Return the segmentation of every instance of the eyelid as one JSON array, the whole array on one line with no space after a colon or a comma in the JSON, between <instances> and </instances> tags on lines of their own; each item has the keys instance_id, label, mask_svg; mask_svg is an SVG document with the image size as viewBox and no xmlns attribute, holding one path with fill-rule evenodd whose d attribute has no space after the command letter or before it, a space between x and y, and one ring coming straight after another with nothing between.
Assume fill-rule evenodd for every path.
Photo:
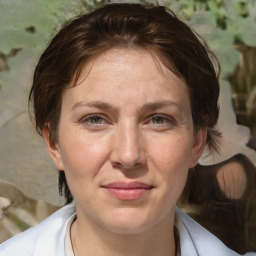
<instances>
[{"instance_id":1,"label":"eyelid","mask_svg":"<svg viewBox=\"0 0 256 256\"><path fill-rule=\"evenodd\" d=\"M159 117L167 120L174 121L174 118L166 114L156 113L151 115L150 115L148 119L151 119L155 117Z\"/></svg>"}]
</instances>

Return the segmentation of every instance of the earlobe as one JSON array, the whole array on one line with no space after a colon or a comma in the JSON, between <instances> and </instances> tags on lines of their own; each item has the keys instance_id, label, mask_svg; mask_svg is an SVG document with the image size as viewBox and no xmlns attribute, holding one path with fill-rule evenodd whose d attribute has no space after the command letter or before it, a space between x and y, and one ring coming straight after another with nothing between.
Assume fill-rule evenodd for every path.
<instances>
[{"instance_id":1,"label":"earlobe","mask_svg":"<svg viewBox=\"0 0 256 256\"><path fill-rule=\"evenodd\" d=\"M43 130L43 135L47 145L48 151L55 165L58 169L59 170L64 170L60 151L57 143L53 142L50 136L50 130L49 125L45 125L44 129Z\"/></svg>"},{"instance_id":2,"label":"earlobe","mask_svg":"<svg viewBox=\"0 0 256 256\"><path fill-rule=\"evenodd\" d=\"M206 144L207 132L207 127L200 127L196 132L195 134L193 148L192 147L192 152L190 162L190 166L188 167L193 168L198 162L198 161L202 154L204 150Z\"/></svg>"}]
</instances>

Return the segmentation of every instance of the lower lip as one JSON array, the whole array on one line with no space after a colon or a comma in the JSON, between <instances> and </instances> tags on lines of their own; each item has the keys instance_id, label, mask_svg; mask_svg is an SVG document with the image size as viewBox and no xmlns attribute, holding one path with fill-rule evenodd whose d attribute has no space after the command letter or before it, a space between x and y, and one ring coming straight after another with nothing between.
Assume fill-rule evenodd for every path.
<instances>
[{"instance_id":1,"label":"lower lip","mask_svg":"<svg viewBox=\"0 0 256 256\"><path fill-rule=\"evenodd\" d=\"M150 192L151 189L140 188L134 189L130 189L106 188L106 189L111 196L117 199L122 200L134 200L139 199L146 195L146 194Z\"/></svg>"}]
</instances>

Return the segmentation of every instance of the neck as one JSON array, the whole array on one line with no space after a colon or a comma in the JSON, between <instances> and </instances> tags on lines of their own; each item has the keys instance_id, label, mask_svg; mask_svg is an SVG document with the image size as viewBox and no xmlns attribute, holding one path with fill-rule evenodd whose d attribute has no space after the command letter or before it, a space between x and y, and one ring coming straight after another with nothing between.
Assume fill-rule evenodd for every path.
<instances>
[{"instance_id":1,"label":"neck","mask_svg":"<svg viewBox=\"0 0 256 256\"><path fill-rule=\"evenodd\" d=\"M150 256L175 256L175 248L174 225L174 217L168 216L162 221L150 229L136 234L122 234L113 232L99 226L92 222L84 221L85 220L77 214L77 219L73 224L71 228L71 239L76 256L113 256L111 255L120 256L126 256L130 255L139 256L145 255Z\"/></svg>"}]
</instances>

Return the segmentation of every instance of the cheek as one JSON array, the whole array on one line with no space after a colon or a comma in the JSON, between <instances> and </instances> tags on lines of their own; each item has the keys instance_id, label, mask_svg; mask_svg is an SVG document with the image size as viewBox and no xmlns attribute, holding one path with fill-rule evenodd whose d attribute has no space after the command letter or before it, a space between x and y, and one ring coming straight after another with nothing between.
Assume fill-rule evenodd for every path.
<instances>
[{"instance_id":1,"label":"cheek","mask_svg":"<svg viewBox=\"0 0 256 256\"><path fill-rule=\"evenodd\" d=\"M169 139L168 137L161 140L157 140L153 143L151 142L150 152L150 157L152 162L156 165L157 169L162 170L166 172L179 172L183 169L188 169L190 160L191 149L190 140L185 137L172 135Z\"/></svg>"},{"instance_id":2,"label":"cheek","mask_svg":"<svg viewBox=\"0 0 256 256\"><path fill-rule=\"evenodd\" d=\"M162 186L164 195L163 200L176 201L182 192L186 181L189 168L190 156L190 149L191 147L189 141L181 137L180 139L168 141L166 139L165 142L157 144L157 146L151 149L151 160L150 158L151 166L151 170L153 170L158 178L158 185Z\"/></svg>"},{"instance_id":3,"label":"cheek","mask_svg":"<svg viewBox=\"0 0 256 256\"><path fill-rule=\"evenodd\" d=\"M82 175L91 175L96 176L101 167L104 163L107 157L108 153L108 144L107 140L102 139L99 141L93 136L85 136L82 134L78 134L80 135L75 135L65 139L60 145L61 155L64 167L64 171L70 176L78 176L78 179Z\"/></svg>"}]
</instances>

